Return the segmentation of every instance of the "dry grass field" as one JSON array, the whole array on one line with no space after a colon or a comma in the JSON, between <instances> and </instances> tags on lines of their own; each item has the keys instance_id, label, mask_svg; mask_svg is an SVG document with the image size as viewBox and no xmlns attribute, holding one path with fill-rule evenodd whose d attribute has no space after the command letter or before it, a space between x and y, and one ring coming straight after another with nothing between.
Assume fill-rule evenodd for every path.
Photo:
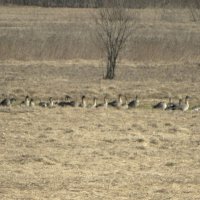
<instances>
[{"instance_id":1,"label":"dry grass field","mask_svg":"<svg viewBox=\"0 0 200 200\"><path fill-rule=\"evenodd\" d=\"M94 45L95 41L93 36L94 30L94 23L92 19L94 13L94 9L73 9L53 8L5 7L0 7L0 59L5 60L15 59L20 60L40 60L91 59L98 59L102 57L97 46ZM200 61L200 28L199 24L192 21L192 16L188 9L146 9L142 10L134 10L130 11L134 22L133 33L122 58L132 62L155 62L162 61L167 62Z\"/></svg>"},{"instance_id":2,"label":"dry grass field","mask_svg":"<svg viewBox=\"0 0 200 200\"><path fill-rule=\"evenodd\" d=\"M200 62L199 51L200 29L199 25L191 22L189 16L184 15L185 10L179 10L173 18L168 11L164 11L165 17L161 18L161 10L142 10L137 12L140 27L137 32L139 53L134 50L131 58L131 44L137 44L137 40L130 41L130 45L127 49L128 54L118 67L116 79L112 81L102 80L103 69L103 62L98 62L98 51L92 51L92 43L89 39L88 27L81 31L84 27L80 19L88 17L89 10L67 9L18 8L0 7L0 14L0 98L7 96L13 96L17 98L17 102L10 108L0 107L0 200L41 200L45 199L52 200L108 200L112 199L127 200L165 200L169 199L178 200L200 200L200 112L162 111L151 110L151 105L161 100L166 100L170 94L176 102L180 96L191 95L191 107L200 104ZM78 98L85 93L91 102L93 96L98 97L98 102L102 102L105 94L112 100L120 93L128 96L129 100L137 94L141 100L141 107L132 110L116 109L110 109L52 108L25 108L18 105L21 100L28 94L38 102L41 99L45 100L52 96L56 99L61 99L67 94ZM83 34L77 42L77 47L74 40L69 39L69 46L64 44L61 35L65 34L66 21L74 33L69 32L69 37ZM175 31L178 43L176 47L173 41ZM145 40L149 48L139 47ZM170 46L166 48L166 44L174 44L174 49ZM55 40L46 40L55 35ZM168 49L165 57L163 49ZM73 19L70 24L68 18ZM52 52L53 44L56 48ZM150 18L148 13L153 13ZM143 22L141 19L148 19Z\"/></svg>"}]
</instances>

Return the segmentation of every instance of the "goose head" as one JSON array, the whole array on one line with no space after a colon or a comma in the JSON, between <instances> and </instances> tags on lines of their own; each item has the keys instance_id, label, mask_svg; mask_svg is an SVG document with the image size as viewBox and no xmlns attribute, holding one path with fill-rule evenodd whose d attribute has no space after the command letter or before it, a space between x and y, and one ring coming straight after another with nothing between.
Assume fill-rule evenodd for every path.
<instances>
[{"instance_id":1,"label":"goose head","mask_svg":"<svg viewBox=\"0 0 200 200\"><path fill-rule=\"evenodd\" d=\"M185 98L186 99L190 99L191 97L187 95Z\"/></svg>"},{"instance_id":2,"label":"goose head","mask_svg":"<svg viewBox=\"0 0 200 200\"><path fill-rule=\"evenodd\" d=\"M86 102L86 96L83 95L82 98L82 105L85 109L86 105L87 107Z\"/></svg>"},{"instance_id":3,"label":"goose head","mask_svg":"<svg viewBox=\"0 0 200 200\"><path fill-rule=\"evenodd\" d=\"M187 95L185 98L185 103L188 104L189 102L189 100L191 97Z\"/></svg>"},{"instance_id":4,"label":"goose head","mask_svg":"<svg viewBox=\"0 0 200 200\"><path fill-rule=\"evenodd\" d=\"M86 97L84 95L80 98L82 98L82 101L86 99Z\"/></svg>"}]
</instances>

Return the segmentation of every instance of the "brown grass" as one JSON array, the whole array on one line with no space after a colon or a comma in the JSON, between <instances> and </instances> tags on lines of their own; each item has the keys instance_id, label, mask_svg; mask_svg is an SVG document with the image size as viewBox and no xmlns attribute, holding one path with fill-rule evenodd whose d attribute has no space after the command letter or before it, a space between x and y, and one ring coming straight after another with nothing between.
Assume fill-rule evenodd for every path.
<instances>
[{"instance_id":1,"label":"brown grass","mask_svg":"<svg viewBox=\"0 0 200 200\"><path fill-rule=\"evenodd\" d=\"M199 72L200 68L199 64L184 63L158 64L125 63L120 65L116 72L116 79L112 81L102 80L104 67L95 62L89 62L78 60L77 61L65 62L53 62L49 61L41 62L4 62L0 63L1 72L0 70L1 85L0 87L1 93L5 96L12 95L16 96L22 100L28 93L36 99L45 98L52 96L56 99L63 97L67 94L78 98L85 93L89 97L98 96L102 102L104 94L108 94L111 98L115 98L120 93L127 96L129 99L134 97L136 94L143 98L147 105L154 100L158 99L167 98L170 96L177 98L183 97L187 94L191 96L193 105L197 103L200 99L199 85L200 81Z\"/></svg>"},{"instance_id":2,"label":"brown grass","mask_svg":"<svg viewBox=\"0 0 200 200\"><path fill-rule=\"evenodd\" d=\"M0 66L0 90L5 94L15 95L18 99L17 104L28 94L38 101L39 98L46 99L50 96L60 100L66 94L78 97L85 93L91 102L93 96L97 96L99 102L103 100L103 95L108 94L110 99L114 99L118 93L128 94L129 99L139 94L141 101L141 107L136 110L99 109L95 110L87 109L60 108L44 109L37 107L33 109L26 109L15 104L11 109L0 108L0 199L6 199L106 199L158 199L175 198L182 199L199 199L199 167L200 163L199 154L200 136L199 132L200 128L199 118L200 113L189 111L185 113L177 111L173 112L153 111L150 106L159 100L167 99L169 93L175 97L182 96L189 94L192 98L192 106L200 102L199 83L199 65L172 65L144 66L140 64L132 66L119 66L117 79L111 82L100 80L102 69L96 64L56 62L3 62Z\"/></svg>"},{"instance_id":3,"label":"brown grass","mask_svg":"<svg viewBox=\"0 0 200 200\"><path fill-rule=\"evenodd\" d=\"M140 109L135 111L103 110L96 111L76 109L41 109L37 108L32 112L25 112L20 108L12 108L10 113L0 113L1 134L0 139L1 144L0 149L1 170L0 173L0 195L1 199L115 199L163 199L176 197L178 199L198 199L200 194L199 191L199 167L200 163L199 156L199 144L200 139L199 132L199 113L161 112Z\"/></svg>"},{"instance_id":4,"label":"brown grass","mask_svg":"<svg viewBox=\"0 0 200 200\"><path fill-rule=\"evenodd\" d=\"M180 96L191 95L191 106L200 104L200 72L198 42L199 27L195 24L191 23L185 15L181 17L185 11L180 9L173 21L169 13L161 20L160 10L147 10L137 11L138 18L147 19L140 22L135 42L138 46L138 51L129 52L118 67L116 80L110 81L102 80L103 70L103 63L95 61L98 57L89 40L84 40L89 36L87 23L81 22L90 15L85 10L26 8L0 8L1 13L0 18L1 31L0 49L2 61L0 63L0 87L1 97L10 96L17 96L17 103L12 108L0 108L0 200L31 199L61 199L76 200L89 199L93 200L108 199L132 199L153 200L175 199L186 200L190 199L199 200L200 192L200 178L199 174L200 158L200 125L199 121L200 113L191 111L185 112L169 112L157 111L150 109L152 104L161 100L166 100L170 94L176 102ZM85 93L91 103L93 95L98 97L98 102L102 102L105 94L112 100L120 93L128 96L130 101L137 93L141 100L141 106L135 110L113 109L84 109L62 108L42 109L37 106L31 109L18 106L19 102L28 94L36 100L47 99L52 96L56 99L61 99L67 94L78 98ZM188 56L180 60L184 55L175 48L168 49L165 45L173 38L176 30L179 43L184 49ZM80 40L66 39L66 27L70 28L69 38L76 37L81 27L85 29L79 36ZM165 48L168 57L175 55L169 60L162 58L160 48ZM190 49L183 35L191 32L191 37L187 37L190 42ZM59 58L70 58L71 60L50 61ZM159 37L160 41L157 47L153 44ZM65 47L70 49L63 54ZM68 41L67 46L62 41ZM151 54L156 57L150 59ZM138 62L131 62L134 58ZM50 40L53 34L55 39ZM142 44L141 37L145 38ZM158 58L159 62L155 63Z\"/></svg>"},{"instance_id":5,"label":"brown grass","mask_svg":"<svg viewBox=\"0 0 200 200\"><path fill-rule=\"evenodd\" d=\"M1 31L0 36L0 59L35 60L82 59L100 59L102 56L98 48L94 44L94 38L92 37L94 32L94 24L91 16L96 12L92 9L79 9L24 7L20 8L16 7L0 7L1 16L0 27ZM195 61L199 62L200 48L200 39L199 34L200 32L199 23L194 23L190 11L186 9L145 9L143 10L131 10L134 22L135 21L134 32L124 53L122 58L131 61L157 61Z\"/></svg>"}]
</instances>

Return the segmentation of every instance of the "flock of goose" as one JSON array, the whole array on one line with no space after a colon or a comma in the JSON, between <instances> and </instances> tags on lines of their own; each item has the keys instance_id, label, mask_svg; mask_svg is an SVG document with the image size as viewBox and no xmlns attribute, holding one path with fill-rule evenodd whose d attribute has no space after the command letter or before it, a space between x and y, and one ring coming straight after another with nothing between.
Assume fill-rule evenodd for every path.
<instances>
[{"instance_id":1,"label":"flock of goose","mask_svg":"<svg viewBox=\"0 0 200 200\"><path fill-rule=\"evenodd\" d=\"M25 97L25 100L20 103L21 106L32 107L36 106L36 105L43 107L47 107L51 108L56 106L65 107L69 106L70 107L94 108L98 108L101 107L105 108L112 107L129 109L130 108L136 108L141 104L137 95L134 100L128 101L128 100L126 96L124 96L125 102L123 100L123 96L120 94L118 97L118 99L113 101L109 102L107 96L104 97L104 103L98 104L97 103L97 99L95 96L93 99L93 103L89 105L87 102L87 100L86 96L82 96L81 101L81 102L76 101L71 98L70 96L66 95L64 101L54 101L52 97L50 97L48 101L40 101L40 102L36 104L36 103L33 98L31 98L28 96ZM169 101L167 104L165 101L159 102L151 107L154 109L167 110L178 110L187 111L189 108L189 101L190 97L186 95L184 103L182 99L179 99L179 102L177 103L172 102L172 98L170 96ZM14 98L6 98L1 101L0 102L0 106L10 106L17 100ZM200 107L196 107L192 110L199 111L200 111Z\"/></svg>"}]
</instances>

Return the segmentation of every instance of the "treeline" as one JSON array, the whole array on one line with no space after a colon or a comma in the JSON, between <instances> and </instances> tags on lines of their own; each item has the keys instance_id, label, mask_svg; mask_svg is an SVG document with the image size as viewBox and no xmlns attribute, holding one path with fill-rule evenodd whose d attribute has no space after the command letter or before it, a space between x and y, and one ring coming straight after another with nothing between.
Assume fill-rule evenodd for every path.
<instances>
[{"instance_id":1,"label":"treeline","mask_svg":"<svg viewBox=\"0 0 200 200\"><path fill-rule=\"evenodd\" d=\"M53 7L72 7L78 8L99 7L103 7L104 5L105 0L0 0L0 4L3 5L15 5L32 6ZM127 7L132 8L137 8L158 7L174 7L181 8L190 7L192 6L200 9L200 0L126 0L126 3Z\"/></svg>"}]
</instances>

